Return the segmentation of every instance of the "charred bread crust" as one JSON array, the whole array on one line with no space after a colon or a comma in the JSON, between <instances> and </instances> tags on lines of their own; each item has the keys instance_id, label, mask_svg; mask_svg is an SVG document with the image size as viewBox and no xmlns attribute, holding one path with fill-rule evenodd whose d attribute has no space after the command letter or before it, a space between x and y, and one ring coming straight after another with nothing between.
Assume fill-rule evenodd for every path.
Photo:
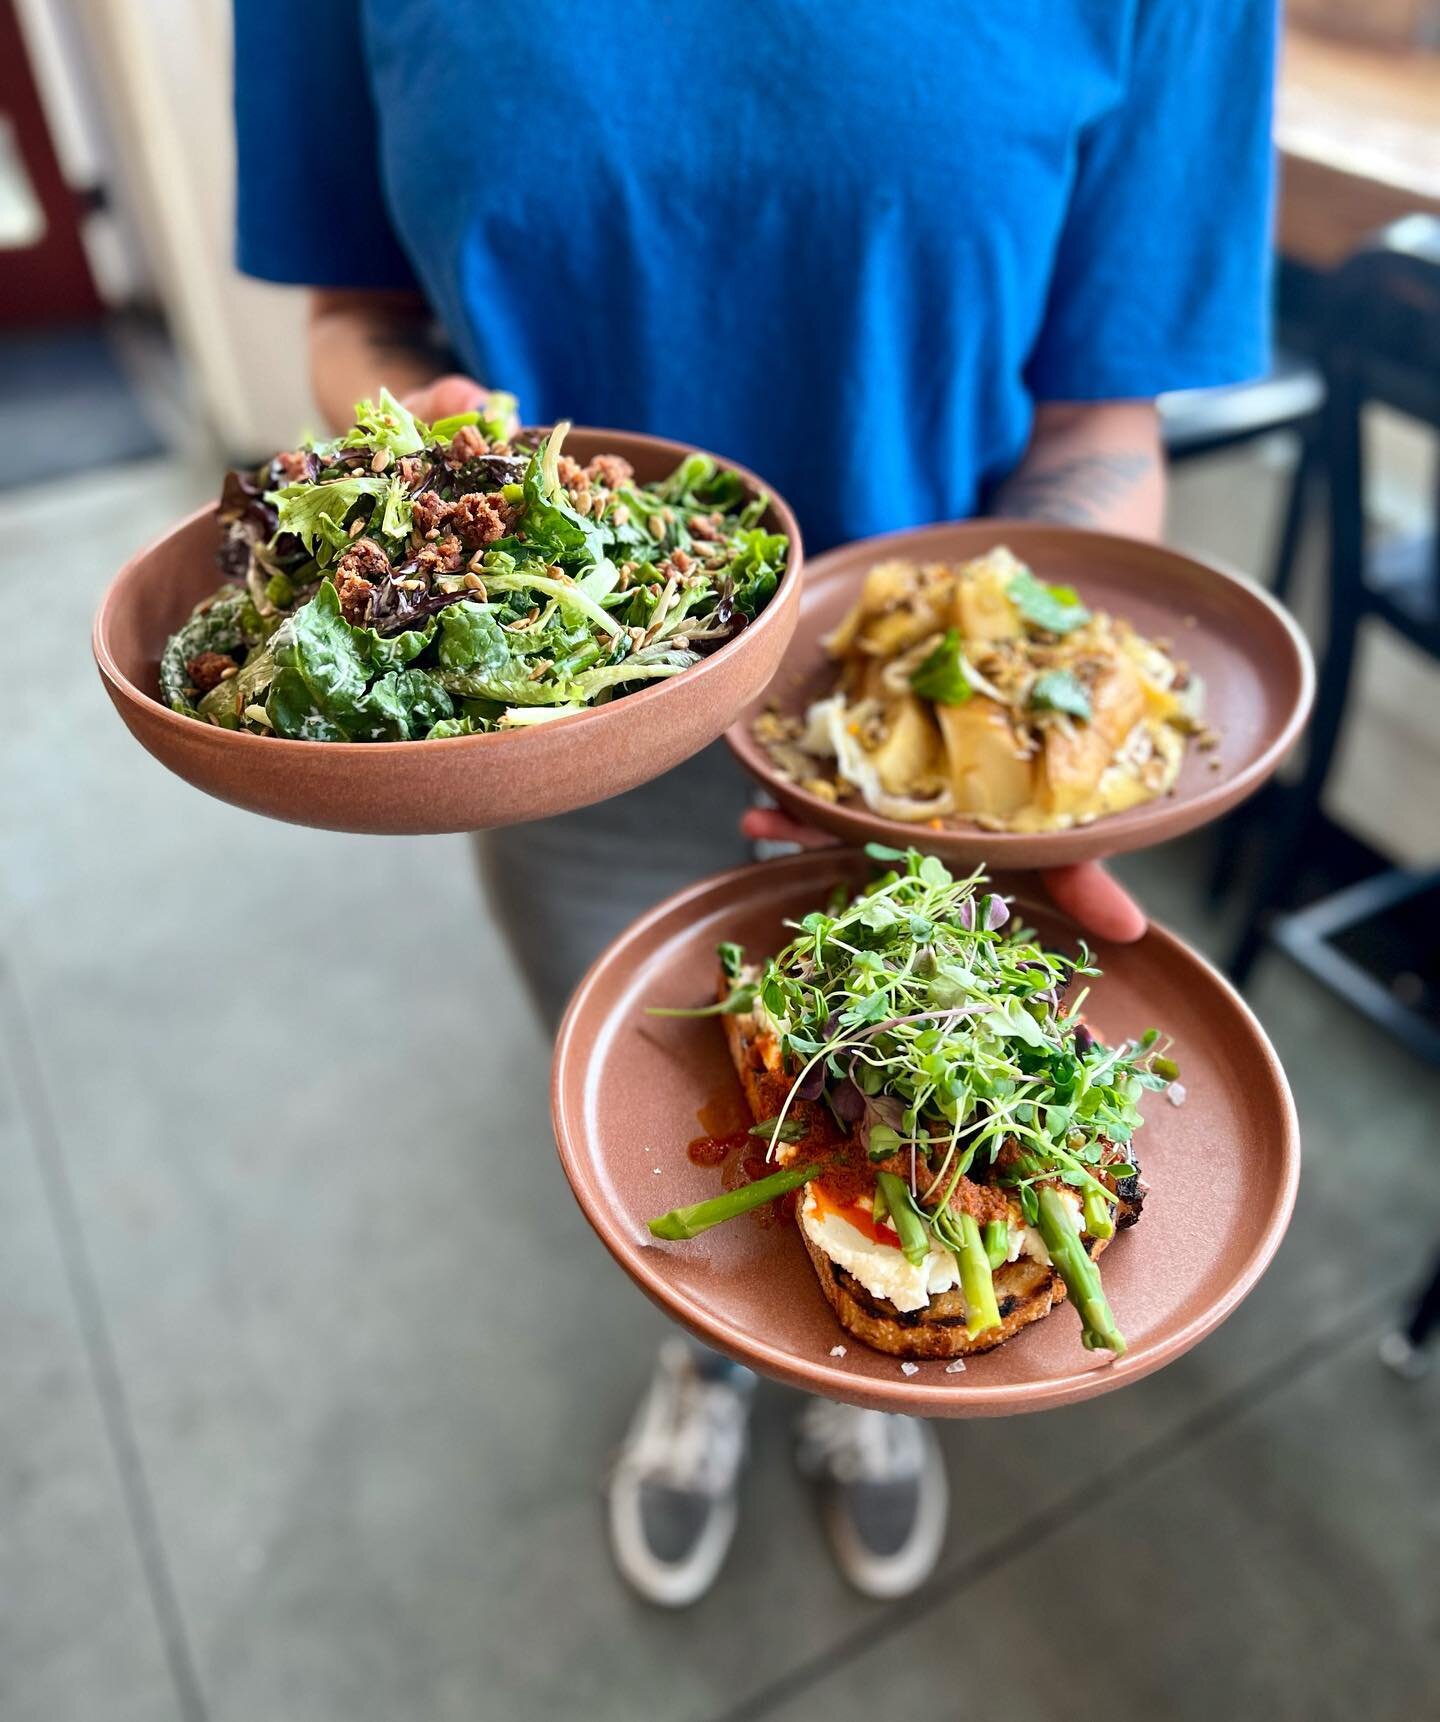
<instances>
[{"instance_id":1,"label":"charred bread crust","mask_svg":"<svg viewBox=\"0 0 1440 1722\"><path fill-rule=\"evenodd\" d=\"M1001 1319L1000 1325L972 1338L965 1329L963 1296L957 1289L933 1295L924 1310L902 1313L889 1300L875 1296L821 1250L801 1228L801 1235L822 1289L843 1329L874 1348L898 1357L925 1359L951 1358L991 1351L1052 1311L1067 1296L1064 1283L1053 1269L1027 1257L1001 1266L993 1277ZM1086 1240L1092 1258L1102 1251L1107 1240Z\"/></svg>"}]
</instances>

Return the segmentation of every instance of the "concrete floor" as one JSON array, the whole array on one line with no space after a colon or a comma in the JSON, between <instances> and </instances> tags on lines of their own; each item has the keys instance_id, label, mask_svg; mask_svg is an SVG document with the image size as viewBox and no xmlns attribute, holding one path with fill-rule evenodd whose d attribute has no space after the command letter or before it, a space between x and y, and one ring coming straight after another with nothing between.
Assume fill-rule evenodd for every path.
<instances>
[{"instance_id":1,"label":"concrete floor","mask_svg":"<svg viewBox=\"0 0 1440 1722\"><path fill-rule=\"evenodd\" d=\"M109 711L87 652L90 613L119 557L211 490L211 475L158 463L0 501L0 734L0 1381L0 1716L7 1722L456 1722L870 1718L889 1715L1407 1721L1440 1708L1440 1378L1404 1386L1376 1364L1376 1338L1440 1230L1433 1123L1440 1084L1277 959L1264 963L1253 997L1293 1075L1305 1132L1306 1168L1294 1229L1266 1281L1221 1332L1168 1370L1112 1397L1038 1419L944 1427L957 1504L942 1572L922 1596L894 1609L860 1603L835 1577L788 1459L788 1401L763 1394L735 1555L713 1596L683 1618L648 1611L613 1581L601 1536L598 1487L661 1322L605 1259L566 1193L549 1137L545 1047L480 910L463 841L350 839L267 824L197 795L143 756ZM1197 905L1202 844L1127 865L1156 912L1206 944L1218 935Z\"/></svg>"}]
</instances>

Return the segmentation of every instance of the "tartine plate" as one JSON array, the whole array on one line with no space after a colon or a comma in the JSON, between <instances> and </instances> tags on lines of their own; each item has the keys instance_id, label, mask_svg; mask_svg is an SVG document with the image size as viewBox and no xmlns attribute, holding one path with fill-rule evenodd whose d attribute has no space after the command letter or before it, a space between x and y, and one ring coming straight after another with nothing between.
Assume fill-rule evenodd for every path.
<instances>
[{"instance_id":1,"label":"tartine plate","mask_svg":"<svg viewBox=\"0 0 1440 1722\"><path fill-rule=\"evenodd\" d=\"M852 842L919 843L927 850L956 863L1028 868L1064 865L1151 846L1218 818L1263 785L1296 741L1313 701L1314 672L1308 645L1288 613L1267 594L1240 576L1165 546L1081 529L1021 521L985 520L945 524L857 541L809 561L796 630L773 682L735 721L725 738L747 771L795 818ZM1204 718L1220 737L1211 752L1191 745L1174 789L1163 798L1065 830L1036 833L991 832L958 815L932 826L908 824L871 812L861 799L832 804L782 775L753 733L754 720L769 707L797 715L833 688L837 670L822 644L857 599L868 569L886 559L958 563L983 553L1004 544L1044 582L1073 585L1087 606L1130 621L1143 635L1162 640L1204 681Z\"/></svg>"},{"instance_id":2,"label":"tartine plate","mask_svg":"<svg viewBox=\"0 0 1440 1722\"><path fill-rule=\"evenodd\" d=\"M93 629L93 652L108 694L130 732L159 762L204 792L254 812L293 823L356 833L419 834L477 830L544 818L611 797L664 774L714 741L771 680L798 618L803 553L798 527L789 507L753 474L718 455L718 463L740 473L751 493L770 496L765 525L790 537L790 556L777 591L760 615L732 640L682 674L598 707L536 727L445 740L372 743L314 743L227 731L172 711L158 699L158 664L165 640L222 581L214 563L219 534L214 507L200 510L139 553L115 576L102 601ZM692 446L632 433L576 427L568 435L565 452L583 463L603 452L623 455L645 483L666 477L694 450Z\"/></svg>"},{"instance_id":3,"label":"tartine plate","mask_svg":"<svg viewBox=\"0 0 1440 1722\"><path fill-rule=\"evenodd\" d=\"M1094 946L1105 975L1094 984L1086 1015L1103 1039L1120 1039L1156 1025L1173 1036L1186 1096L1178 1107L1165 1092L1147 1095L1136 1145L1149 1190L1141 1222L1119 1234L1102 1258L1105 1287L1129 1349L1119 1360L1082 1349L1078 1319L1066 1303L992 1353L972 1357L953 1375L942 1361L921 1361L915 1374L842 1330L825 1300L792 1220L746 1215L682 1244L654 1240L645 1223L665 1210L719 1193L723 1171L691 1162L687 1143L747 1126L749 1119L719 1021L652 1018L647 1005L695 1005L713 997L717 942L735 939L756 957L777 950L788 936L784 923L824 903L834 885L863 883L873 865L853 849L806 853L713 876L671 896L632 924L595 962L573 996L556 1045L552 1081L553 1124L564 1169L583 1211L616 1262L663 1310L708 1344L796 1388L882 1410L957 1417L1012 1414L1080 1401L1137 1380L1184 1353L1222 1322L1260 1278L1283 1236L1296 1195L1300 1150L1295 1109L1283 1071L1258 1021L1231 986L1177 936L1154 924L1136 945ZM1022 900L1023 915L1054 948L1073 949L1079 934L1059 913Z\"/></svg>"}]
</instances>

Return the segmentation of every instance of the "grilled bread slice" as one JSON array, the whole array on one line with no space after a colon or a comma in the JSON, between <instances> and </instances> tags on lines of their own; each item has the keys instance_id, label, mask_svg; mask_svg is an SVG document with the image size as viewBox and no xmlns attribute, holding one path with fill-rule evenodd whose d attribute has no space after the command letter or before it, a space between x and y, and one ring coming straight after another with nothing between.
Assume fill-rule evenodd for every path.
<instances>
[{"instance_id":1,"label":"grilled bread slice","mask_svg":"<svg viewBox=\"0 0 1440 1722\"><path fill-rule=\"evenodd\" d=\"M830 1259L800 1226L801 1235L822 1289L843 1329L874 1348L902 1358L948 1359L991 1350L1044 1316L1065 1299L1066 1289L1060 1275L1048 1266L1026 1257L1002 1265L993 1276L1001 1324L973 1338L966 1332L963 1294L957 1289L932 1295L925 1309L907 1312L869 1291L856 1277ZM779 1043L749 1013L722 1017L731 1054L754 1119L759 1122L777 1118L794 1083L781 1067ZM824 1104L796 1099L786 1115L804 1125L806 1134L798 1142L777 1144L776 1160L788 1164L818 1153L835 1153L855 1144L840 1129ZM1094 1258L1104 1249L1107 1240L1086 1239L1086 1249ZM732 983L722 977L721 996L726 996Z\"/></svg>"}]
</instances>

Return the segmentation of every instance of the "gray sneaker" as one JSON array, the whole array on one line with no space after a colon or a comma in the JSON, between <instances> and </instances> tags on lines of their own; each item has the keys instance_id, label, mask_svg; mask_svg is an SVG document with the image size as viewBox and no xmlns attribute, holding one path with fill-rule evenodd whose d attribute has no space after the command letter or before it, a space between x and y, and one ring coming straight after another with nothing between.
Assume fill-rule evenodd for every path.
<instances>
[{"instance_id":1,"label":"gray sneaker","mask_svg":"<svg viewBox=\"0 0 1440 1722\"><path fill-rule=\"evenodd\" d=\"M678 1608L694 1603L710 1588L720 1571L737 1527L736 1483L747 1446L747 1425L755 1378L747 1369L721 1364L713 1374L701 1370L695 1350L683 1339L669 1339L662 1345L650 1386L636 1413L615 1464L607 1489L609 1529L613 1555L621 1574L641 1596L660 1606Z\"/></svg>"},{"instance_id":2,"label":"gray sneaker","mask_svg":"<svg viewBox=\"0 0 1440 1722\"><path fill-rule=\"evenodd\" d=\"M948 1512L948 1485L938 1444L928 1425L914 1418L866 1410L814 1398L806 1403L798 1421L798 1461L802 1472L819 1484L825 1525L839 1568L852 1585L868 1598L894 1599L914 1592L935 1569L943 1544Z\"/></svg>"}]
</instances>

